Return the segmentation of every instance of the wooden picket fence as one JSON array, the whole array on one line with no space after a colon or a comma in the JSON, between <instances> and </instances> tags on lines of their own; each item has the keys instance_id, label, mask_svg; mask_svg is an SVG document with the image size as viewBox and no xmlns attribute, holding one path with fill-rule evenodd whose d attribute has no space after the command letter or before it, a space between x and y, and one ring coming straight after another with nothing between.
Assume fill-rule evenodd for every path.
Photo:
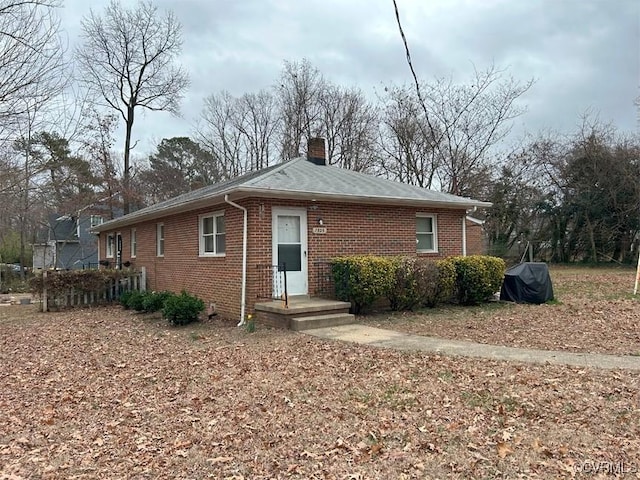
<instances>
[{"instance_id":1,"label":"wooden picket fence","mask_svg":"<svg viewBox=\"0 0 640 480\"><path fill-rule=\"evenodd\" d=\"M47 276L57 274L54 272L43 272L43 287L41 295L41 309L45 312L52 309L78 307L105 304L111 303L117 301L122 293L130 291L146 291L146 270L143 266L139 271L133 272L129 272L121 277L110 279L106 287L98 291L82 291L71 288L63 292L52 293L47 291Z\"/></svg>"}]
</instances>

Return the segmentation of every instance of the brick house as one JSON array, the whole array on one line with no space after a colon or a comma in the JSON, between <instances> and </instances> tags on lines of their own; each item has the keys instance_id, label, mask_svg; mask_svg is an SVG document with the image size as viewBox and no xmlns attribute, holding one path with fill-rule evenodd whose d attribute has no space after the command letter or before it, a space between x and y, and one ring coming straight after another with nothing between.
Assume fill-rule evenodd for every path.
<instances>
[{"instance_id":1,"label":"brick house","mask_svg":"<svg viewBox=\"0 0 640 480\"><path fill-rule=\"evenodd\" d=\"M487 240L484 227L485 221L471 216L466 216L466 255L484 255L487 251Z\"/></svg>"},{"instance_id":2,"label":"brick house","mask_svg":"<svg viewBox=\"0 0 640 480\"><path fill-rule=\"evenodd\" d=\"M309 155L196 190L104 223L93 230L99 234L99 253L101 260L113 263L118 256L137 267L146 267L149 288L155 290L188 291L215 305L218 312L226 316L240 316L242 322L245 313L252 312L263 295L265 269L268 276L280 274L271 266L286 263L288 294L315 297L320 291L319 270L325 261L335 256L356 254L413 255L434 258L466 254L467 211L476 207L486 207L488 203L407 185L378 177L326 165L324 139L309 139ZM279 296L275 282L270 296Z\"/></svg>"}]
</instances>

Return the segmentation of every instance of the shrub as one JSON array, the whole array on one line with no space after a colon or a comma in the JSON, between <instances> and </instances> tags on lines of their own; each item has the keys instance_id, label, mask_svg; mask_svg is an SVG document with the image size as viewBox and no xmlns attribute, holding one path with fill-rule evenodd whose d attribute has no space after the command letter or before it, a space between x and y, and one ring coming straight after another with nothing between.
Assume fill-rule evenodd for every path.
<instances>
[{"instance_id":1,"label":"shrub","mask_svg":"<svg viewBox=\"0 0 640 480\"><path fill-rule=\"evenodd\" d=\"M455 280L455 275L451 265L425 259L410 257L399 257L394 260L394 282L390 288L388 296L392 310L411 310L425 306L432 307L443 301L447 300L451 297Z\"/></svg>"},{"instance_id":2,"label":"shrub","mask_svg":"<svg viewBox=\"0 0 640 480\"><path fill-rule=\"evenodd\" d=\"M389 300L391 309L396 311L403 310L412 310L421 303L419 299L419 291L416 278L416 259L411 257L399 257L393 260L393 282L389 289L387 296Z\"/></svg>"},{"instance_id":3,"label":"shrub","mask_svg":"<svg viewBox=\"0 0 640 480\"><path fill-rule=\"evenodd\" d=\"M173 325L184 325L198 320L198 315L204 310L205 306L204 302L197 297L190 295L183 290L180 295L172 295L165 299L164 306L162 310L163 316Z\"/></svg>"},{"instance_id":4,"label":"shrub","mask_svg":"<svg viewBox=\"0 0 640 480\"><path fill-rule=\"evenodd\" d=\"M419 289L421 294L420 297L421 306L434 307L438 304L450 299L452 295L455 278L450 268L446 265L441 265L440 262L435 262L425 259L419 259L416 263L416 277Z\"/></svg>"},{"instance_id":5,"label":"shrub","mask_svg":"<svg viewBox=\"0 0 640 480\"><path fill-rule=\"evenodd\" d=\"M503 282L506 269L506 265L504 260L500 258L492 256L482 256L487 272L487 279L493 294L500 290Z\"/></svg>"},{"instance_id":6,"label":"shrub","mask_svg":"<svg viewBox=\"0 0 640 480\"><path fill-rule=\"evenodd\" d=\"M143 303L147 292L136 291L131 294L127 300L126 308L132 309L141 312L145 309Z\"/></svg>"},{"instance_id":7,"label":"shrub","mask_svg":"<svg viewBox=\"0 0 640 480\"><path fill-rule=\"evenodd\" d=\"M495 257L477 255L465 257L460 256L450 257L441 262L445 264L449 264L446 268L455 270L455 278L454 291L456 299L460 304L467 305L472 305L481 303L486 301L500 288L503 278L506 266L503 260Z\"/></svg>"},{"instance_id":8,"label":"shrub","mask_svg":"<svg viewBox=\"0 0 640 480\"><path fill-rule=\"evenodd\" d=\"M121 294L119 299L120 303L125 310L130 308L129 302L131 301L129 300L140 292L136 291L132 291L134 290L130 291L126 291Z\"/></svg>"},{"instance_id":9,"label":"shrub","mask_svg":"<svg viewBox=\"0 0 640 480\"><path fill-rule=\"evenodd\" d=\"M165 291L159 292L155 292L147 292L143 295L142 304L142 310L146 313L151 313L159 311L163 309L165 301L172 296L174 296L173 293Z\"/></svg>"},{"instance_id":10,"label":"shrub","mask_svg":"<svg viewBox=\"0 0 640 480\"><path fill-rule=\"evenodd\" d=\"M370 256L363 255L359 256L340 257L332 260L332 272L336 289L336 295L339 300L351 302L354 312L359 313L365 308L371 306L377 299L387 296L394 279L394 261L391 257Z\"/></svg>"}]
</instances>

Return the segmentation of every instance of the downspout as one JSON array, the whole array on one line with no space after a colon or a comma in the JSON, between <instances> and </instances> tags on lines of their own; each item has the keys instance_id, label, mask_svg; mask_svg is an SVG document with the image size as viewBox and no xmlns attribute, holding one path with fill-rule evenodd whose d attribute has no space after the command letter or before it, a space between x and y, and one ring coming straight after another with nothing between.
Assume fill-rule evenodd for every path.
<instances>
[{"instance_id":1,"label":"downspout","mask_svg":"<svg viewBox=\"0 0 640 480\"><path fill-rule=\"evenodd\" d=\"M465 257L467 256L467 247L466 226L466 211L465 213L462 217L462 256Z\"/></svg>"},{"instance_id":2,"label":"downspout","mask_svg":"<svg viewBox=\"0 0 640 480\"><path fill-rule=\"evenodd\" d=\"M228 194L225 194L224 201L230 205L243 211L244 215L243 222L243 242L242 265L241 297L241 310L240 321L236 326L243 326L245 322L246 294L247 245L248 215L247 209L230 200Z\"/></svg>"}]
</instances>

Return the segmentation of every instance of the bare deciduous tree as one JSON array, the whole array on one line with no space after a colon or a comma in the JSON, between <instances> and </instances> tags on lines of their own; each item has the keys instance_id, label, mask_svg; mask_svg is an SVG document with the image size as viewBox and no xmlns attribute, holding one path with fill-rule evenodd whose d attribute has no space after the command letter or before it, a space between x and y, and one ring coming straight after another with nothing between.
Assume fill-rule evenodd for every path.
<instances>
[{"instance_id":1,"label":"bare deciduous tree","mask_svg":"<svg viewBox=\"0 0 640 480\"><path fill-rule=\"evenodd\" d=\"M59 0L10 0L0 3L0 127L6 127L14 124L18 116L27 114L27 108L50 99L59 93L64 83L64 65L63 56L64 52L59 37L59 21L55 14L55 8L60 6Z\"/></svg>"},{"instance_id":2,"label":"bare deciduous tree","mask_svg":"<svg viewBox=\"0 0 640 480\"><path fill-rule=\"evenodd\" d=\"M213 94L205 99L205 108L201 114L200 123L196 132L196 136L205 149L209 151L213 156L221 178L226 179L237 176L247 171L246 159L242 147L242 133L237 127L240 121L237 117L237 109L238 99L232 96L229 92L224 91L217 95Z\"/></svg>"},{"instance_id":3,"label":"bare deciduous tree","mask_svg":"<svg viewBox=\"0 0 640 480\"><path fill-rule=\"evenodd\" d=\"M265 90L236 97L224 91L207 97L195 135L199 142L214 155L223 178L230 178L246 172L262 169L279 160L285 161L301 154L309 137L319 135L326 136L330 163L358 171L371 171L374 166L374 157L377 129L377 111L366 99L359 89L343 89L326 81L306 60L301 63L285 63L279 86L273 88L273 93Z\"/></svg>"},{"instance_id":4,"label":"bare deciduous tree","mask_svg":"<svg viewBox=\"0 0 640 480\"><path fill-rule=\"evenodd\" d=\"M83 73L83 81L100 99L99 103L120 113L126 127L125 134L123 179L124 211L128 214L130 207L129 196L131 139L136 109L142 108L154 111L165 111L178 114L180 99L189 82L187 74L174 62L181 51L181 26L172 11L160 16L157 8L150 2L142 1L132 9L127 9L115 0L111 1L101 16L93 11L82 22L84 44L77 52L78 61Z\"/></svg>"},{"instance_id":5,"label":"bare deciduous tree","mask_svg":"<svg viewBox=\"0 0 640 480\"><path fill-rule=\"evenodd\" d=\"M267 91L263 90L256 93L245 94L238 98L225 91L211 95L205 99L205 104L195 135L201 145L212 154L221 178L231 178L247 172L264 168L275 162L275 133L278 126L275 98Z\"/></svg>"},{"instance_id":6,"label":"bare deciduous tree","mask_svg":"<svg viewBox=\"0 0 640 480\"><path fill-rule=\"evenodd\" d=\"M304 59L301 63L285 61L279 84L275 88L280 108L281 126L281 155L283 160L298 157L305 147L302 143L307 139L322 133L318 123L321 113L319 102L320 95L325 88L326 82L318 70L312 66L308 60Z\"/></svg>"},{"instance_id":7,"label":"bare deciduous tree","mask_svg":"<svg viewBox=\"0 0 640 480\"><path fill-rule=\"evenodd\" d=\"M327 140L327 156L330 163L345 168L362 172L373 171L376 159L375 150L377 127L377 111L365 98L362 92L358 89L345 89L326 82L319 93L318 102L320 108L318 122L320 130Z\"/></svg>"},{"instance_id":8,"label":"bare deciduous tree","mask_svg":"<svg viewBox=\"0 0 640 480\"><path fill-rule=\"evenodd\" d=\"M118 120L116 115L110 114L102 116L96 109L92 109L88 112L85 136L83 143L83 152L90 164L95 175L100 181L101 189L96 192L96 198L106 198L110 220L115 217L116 211L120 210L121 204L117 197L122 188L120 171L116 164L112 150L114 142L113 134Z\"/></svg>"},{"instance_id":9,"label":"bare deciduous tree","mask_svg":"<svg viewBox=\"0 0 640 480\"><path fill-rule=\"evenodd\" d=\"M512 120L524 113L525 109L517 104L517 100L534 84L532 80L522 83L509 76L493 65L484 71L476 70L470 82L466 84L456 84L450 79L440 79L424 86L426 106L436 131L432 132L433 137L437 139L435 146L441 158L440 183L450 193L460 195L471 195L475 193L469 190L473 175L482 169L483 163L491 160L486 157L491 149L508 135L512 126Z\"/></svg>"},{"instance_id":10,"label":"bare deciduous tree","mask_svg":"<svg viewBox=\"0 0 640 480\"><path fill-rule=\"evenodd\" d=\"M381 115L379 131L379 142L382 155L380 159L380 165L383 171L390 177L398 181L426 188L432 188L439 164L440 158L433 146L435 141L432 136L424 117L424 113L414 93L405 88L393 87L386 89L387 93Z\"/></svg>"},{"instance_id":11,"label":"bare deciduous tree","mask_svg":"<svg viewBox=\"0 0 640 480\"><path fill-rule=\"evenodd\" d=\"M237 122L236 126L243 136L244 149L249 163L249 170L259 170L268 166L272 163L274 154L273 142L276 129L278 124L275 114L276 104L274 97L267 90L262 90L257 93L244 94L236 104Z\"/></svg>"},{"instance_id":12,"label":"bare deciduous tree","mask_svg":"<svg viewBox=\"0 0 640 480\"><path fill-rule=\"evenodd\" d=\"M475 71L472 80L465 84L454 83L451 79L436 79L429 83L420 83L420 94L407 87L397 87L387 88L387 107L384 120L383 147L397 165L387 165L386 170L393 172L397 179L430 188L437 181L441 189L453 194L467 196L479 196L484 185L481 177L485 176L488 164L493 163L490 155L492 148L501 142L510 132L513 119L525 112L516 102L532 86L532 81L522 83L510 77L503 71L492 66L484 71Z\"/></svg>"}]
</instances>

